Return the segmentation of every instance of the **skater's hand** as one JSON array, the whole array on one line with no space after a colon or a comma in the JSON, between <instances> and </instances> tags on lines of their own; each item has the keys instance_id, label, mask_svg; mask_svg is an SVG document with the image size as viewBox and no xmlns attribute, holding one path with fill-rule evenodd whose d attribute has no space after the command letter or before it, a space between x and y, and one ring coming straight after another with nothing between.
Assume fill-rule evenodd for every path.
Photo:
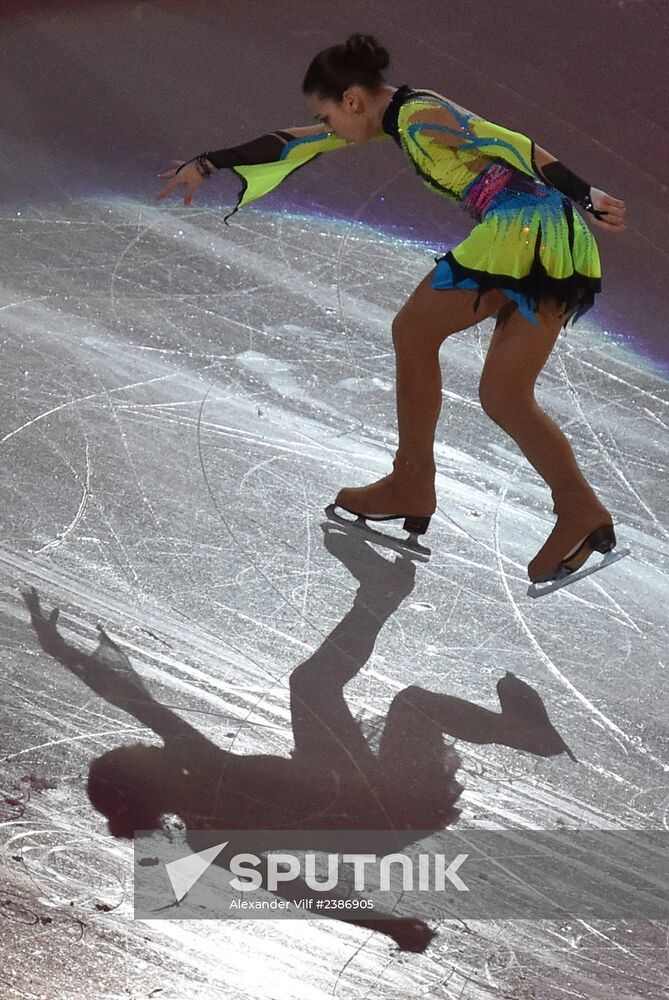
<instances>
[{"instance_id":1,"label":"skater's hand","mask_svg":"<svg viewBox=\"0 0 669 1000\"><path fill-rule=\"evenodd\" d=\"M41 608L40 599L37 591L34 587L22 592L22 596L30 614L33 626L39 638L42 648L50 655L57 657L62 651L64 642L57 629L59 614L59 608L54 608L48 617L44 613Z\"/></svg>"},{"instance_id":2,"label":"skater's hand","mask_svg":"<svg viewBox=\"0 0 669 1000\"><path fill-rule=\"evenodd\" d=\"M156 200L162 200L174 192L178 187L185 186L184 205L190 205L195 193L204 180L194 162L182 161L172 161L178 165L173 169L158 175L161 179L167 178L171 181L156 195Z\"/></svg>"},{"instance_id":3,"label":"skater's hand","mask_svg":"<svg viewBox=\"0 0 669 1000\"><path fill-rule=\"evenodd\" d=\"M599 219L593 215L593 224L603 229L619 232L625 229L625 206L624 202L610 196L603 191L595 188L590 188L590 197L595 211L606 214L604 219Z\"/></svg>"},{"instance_id":4,"label":"skater's hand","mask_svg":"<svg viewBox=\"0 0 669 1000\"><path fill-rule=\"evenodd\" d=\"M67 642L58 632L59 608L54 608L48 616L42 610L39 596L34 587L21 593L30 613L32 623L42 648L46 653L59 661L71 672L80 678L94 691L120 707L126 708L128 703L138 699L151 700L151 696L140 676L132 666L126 654L107 634L102 626L98 625L99 643L93 654L88 654Z\"/></svg>"}]
</instances>

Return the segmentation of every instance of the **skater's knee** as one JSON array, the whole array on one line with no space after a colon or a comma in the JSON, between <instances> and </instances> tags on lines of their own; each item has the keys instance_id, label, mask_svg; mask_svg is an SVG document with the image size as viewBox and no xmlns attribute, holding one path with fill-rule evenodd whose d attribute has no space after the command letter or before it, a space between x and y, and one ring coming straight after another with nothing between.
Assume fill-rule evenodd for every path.
<instances>
[{"instance_id":1,"label":"skater's knee","mask_svg":"<svg viewBox=\"0 0 669 1000\"><path fill-rule=\"evenodd\" d=\"M536 405L533 390L528 390L522 386L507 384L493 378L483 376L479 385L479 399L483 410L494 422L504 428L511 426L518 420L529 414Z\"/></svg>"},{"instance_id":2,"label":"skater's knee","mask_svg":"<svg viewBox=\"0 0 669 1000\"><path fill-rule=\"evenodd\" d=\"M412 325L409 321L407 316L405 310L401 310L395 317L392 323L392 338L396 351L402 350L409 345L411 338Z\"/></svg>"},{"instance_id":3,"label":"skater's knee","mask_svg":"<svg viewBox=\"0 0 669 1000\"><path fill-rule=\"evenodd\" d=\"M482 408L486 415L497 423L501 422L499 418L502 414L505 407L505 402L503 395L491 380L481 379L478 390L479 400Z\"/></svg>"},{"instance_id":4,"label":"skater's knee","mask_svg":"<svg viewBox=\"0 0 669 1000\"><path fill-rule=\"evenodd\" d=\"M438 359L440 346L444 336L440 329L429 323L422 322L407 310L401 310L394 319L392 323L392 339L396 356L402 359L403 365L414 363L418 369L424 370L426 364Z\"/></svg>"}]
</instances>

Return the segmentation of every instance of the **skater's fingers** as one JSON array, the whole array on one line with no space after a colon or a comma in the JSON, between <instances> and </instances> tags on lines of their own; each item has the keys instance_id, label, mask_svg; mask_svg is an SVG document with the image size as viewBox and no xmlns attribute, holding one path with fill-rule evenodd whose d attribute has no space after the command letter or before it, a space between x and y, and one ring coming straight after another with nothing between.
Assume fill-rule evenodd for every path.
<instances>
[{"instance_id":1,"label":"skater's fingers","mask_svg":"<svg viewBox=\"0 0 669 1000\"><path fill-rule=\"evenodd\" d=\"M37 614L41 613L39 596L37 591L33 586L27 590L21 592L24 600L31 614Z\"/></svg>"},{"instance_id":2,"label":"skater's fingers","mask_svg":"<svg viewBox=\"0 0 669 1000\"><path fill-rule=\"evenodd\" d=\"M621 222L614 222L616 223L609 222L604 219L593 218L593 224L599 228L612 232L620 232L626 230L626 225Z\"/></svg>"},{"instance_id":3,"label":"skater's fingers","mask_svg":"<svg viewBox=\"0 0 669 1000\"><path fill-rule=\"evenodd\" d=\"M186 197L183 202L188 205L192 199L193 193L202 181L202 179L196 168L188 161L180 161L176 160L172 162L178 165L172 170L159 175L158 177L170 179L170 183L156 195L156 200L162 200L173 192L178 186L185 185L187 188Z\"/></svg>"},{"instance_id":4,"label":"skater's fingers","mask_svg":"<svg viewBox=\"0 0 669 1000\"><path fill-rule=\"evenodd\" d=\"M623 216L620 216L609 213L604 213L599 221L601 221L616 228L624 227L625 221Z\"/></svg>"},{"instance_id":5,"label":"skater's fingers","mask_svg":"<svg viewBox=\"0 0 669 1000\"><path fill-rule=\"evenodd\" d=\"M598 208L601 211L614 214L624 214L625 210L625 203L606 196L599 199Z\"/></svg>"},{"instance_id":6,"label":"skater's fingers","mask_svg":"<svg viewBox=\"0 0 669 1000\"><path fill-rule=\"evenodd\" d=\"M624 211L625 204L624 201L617 199L612 196L605 194L603 199L605 203L612 207L616 207L620 208Z\"/></svg>"},{"instance_id":7,"label":"skater's fingers","mask_svg":"<svg viewBox=\"0 0 669 1000\"><path fill-rule=\"evenodd\" d=\"M606 203L605 206L598 210L605 216L606 221L615 222L621 222L624 220L625 212L625 208L617 205L610 206Z\"/></svg>"},{"instance_id":8,"label":"skater's fingers","mask_svg":"<svg viewBox=\"0 0 669 1000\"><path fill-rule=\"evenodd\" d=\"M162 200L166 197L171 194L179 187L187 184L186 180L179 177L174 177L171 182L156 195L156 200Z\"/></svg>"},{"instance_id":9,"label":"skater's fingers","mask_svg":"<svg viewBox=\"0 0 669 1000\"><path fill-rule=\"evenodd\" d=\"M592 187L590 193L593 210L597 213L596 218L599 216L599 221L612 224L614 226L619 226L623 223L625 214L625 204L622 200L614 198L603 191Z\"/></svg>"},{"instance_id":10,"label":"skater's fingers","mask_svg":"<svg viewBox=\"0 0 669 1000\"><path fill-rule=\"evenodd\" d=\"M157 200L161 200L180 186L184 185L186 188L184 195L184 204L188 205L192 202L193 196L204 180L197 171L188 164L183 170L176 171L170 183L156 196Z\"/></svg>"},{"instance_id":11,"label":"skater's fingers","mask_svg":"<svg viewBox=\"0 0 669 1000\"><path fill-rule=\"evenodd\" d=\"M175 183L170 183L161 190L156 196L156 200L161 200L168 196L176 188L177 184Z\"/></svg>"},{"instance_id":12,"label":"skater's fingers","mask_svg":"<svg viewBox=\"0 0 669 1000\"><path fill-rule=\"evenodd\" d=\"M188 161L174 159L171 161L174 165L173 169L166 171L162 173L159 173L158 177L170 177L174 176L179 172L181 167L185 165Z\"/></svg>"}]
</instances>

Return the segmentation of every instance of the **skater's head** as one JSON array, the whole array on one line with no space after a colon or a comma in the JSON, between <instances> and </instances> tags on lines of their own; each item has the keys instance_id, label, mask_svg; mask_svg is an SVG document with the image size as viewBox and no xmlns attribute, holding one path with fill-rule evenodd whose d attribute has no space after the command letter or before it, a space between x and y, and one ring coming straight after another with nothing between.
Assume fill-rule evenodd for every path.
<instances>
[{"instance_id":1,"label":"skater's head","mask_svg":"<svg viewBox=\"0 0 669 1000\"><path fill-rule=\"evenodd\" d=\"M87 791L92 805L107 818L110 833L114 836L132 839L136 830L152 830L161 828L161 819L165 814L176 810L179 797L180 775L164 749L140 744L119 747L104 754L93 762L90 768Z\"/></svg>"},{"instance_id":2,"label":"skater's head","mask_svg":"<svg viewBox=\"0 0 669 1000\"><path fill-rule=\"evenodd\" d=\"M366 142L379 131L381 119L392 90L386 83L383 74L389 63L389 54L372 36L353 34L345 43L322 50L313 59L304 78L303 90L316 117L340 137L352 143Z\"/></svg>"}]
</instances>

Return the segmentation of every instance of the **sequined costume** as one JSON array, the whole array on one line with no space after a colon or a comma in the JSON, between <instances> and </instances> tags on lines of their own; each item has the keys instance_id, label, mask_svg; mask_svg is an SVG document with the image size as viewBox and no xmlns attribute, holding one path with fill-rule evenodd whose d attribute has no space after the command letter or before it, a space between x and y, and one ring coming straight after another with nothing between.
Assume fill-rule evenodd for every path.
<instances>
[{"instance_id":1,"label":"sequined costume","mask_svg":"<svg viewBox=\"0 0 669 1000\"><path fill-rule=\"evenodd\" d=\"M521 313L534 325L538 300L552 295L565 311L565 321L578 318L591 306L601 287L599 253L591 232L569 200L544 180L534 161L534 144L528 137L479 118L435 92L401 87L395 92L383 118L382 131L375 138L392 137L409 158L427 187L460 205L477 223L465 240L438 258L432 282L435 289L478 289L480 294L495 287L517 302ZM320 154L346 146L346 142L319 125L294 135L289 130L261 138L246 163L231 163L229 149L207 154L213 165L231 167L245 182L235 210L272 190L293 171ZM245 147L237 147L236 162Z\"/></svg>"}]
</instances>

